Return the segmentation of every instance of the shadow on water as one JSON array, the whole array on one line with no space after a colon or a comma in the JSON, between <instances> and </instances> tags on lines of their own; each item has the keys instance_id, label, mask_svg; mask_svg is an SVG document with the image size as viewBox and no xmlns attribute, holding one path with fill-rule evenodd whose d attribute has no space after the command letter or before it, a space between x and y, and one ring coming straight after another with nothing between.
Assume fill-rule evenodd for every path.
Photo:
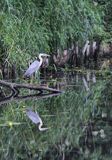
<instances>
[{"instance_id":1,"label":"shadow on water","mask_svg":"<svg viewBox=\"0 0 112 160\"><path fill-rule=\"evenodd\" d=\"M111 108L112 104L111 96L112 98L112 76L110 71L109 75L106 71L104 75L99 72L95 71L85 70L79 70L73 71L59 72L57 78L53 77L46 77L46 79L41 79L40 85L58 90L63 91L62 94L58 93L53 93L44 96L40 95L37 96L35 92L31 90L27 91L23 89L22 92L23 97L18 98L16 97L4 99L4 95L7 96L11 93L2 87L0 92L1 96L0 103L2 107L0 113L0 133L1 137L0 144L0 159L15 159L20 160L25 159L38 160L36 159L51 160L72 160L76 159L83 160L90 160L99 159L103 160L107 159L111 159L112 151L112 112ZM44 132L39 132L37 126L32 123L28 118L25 113L25 109L30 107L33 111L38 111L42 118L45 126L49 127L50 129ZM29 93L29 95L25 95Z\"/></svg>"}]
</instances>

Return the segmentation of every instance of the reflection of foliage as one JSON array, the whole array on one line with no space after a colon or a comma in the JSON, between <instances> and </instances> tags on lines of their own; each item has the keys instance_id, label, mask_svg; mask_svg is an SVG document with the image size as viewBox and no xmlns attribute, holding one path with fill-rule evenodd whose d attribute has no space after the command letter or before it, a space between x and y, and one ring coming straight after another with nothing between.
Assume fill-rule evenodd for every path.
<instances>
[{"instance_id":1,"label":"reflection of foliage","mask_svg":"<svg viewBox=\"0 0 112 160\"><path fill-rule=\"evenodd\" d=\"M110 150L108 149L108 157L111 151L111 146L109 142L111 141L111 126L110 119L111 121L110 107L112 102L111 98L112 94L111 89L111 82L107 84L106 80L99 80L96 85L91 88L92 94L86 102L84 103L85 92L82 88L82 86L76 86L72 89L68 87L66 92L60 96L56 97L49 98L45 100L39 100L37 105L36 101L30 101L23 102L16 104L15 103L9 104L1 112L1 121L0 125L1 129L0 135L1 137L0 146L1 146L0 155L2 160L4 156L7 159L27 159L30 157L31 159L44 157L44 159L48 157L52 159L58 158L62 159L63 156L70 157L76 157L78 160L85 156L85 159L92 159L100 157L103 159L103 155L105 152L105 157L107 157L104 149L105 145L107 148L110 146ZM39 113L44 123L48 127L52 128L45 132L39 132L36 126L25 116L24 109L24 105L28 107L32 106L33 110L37 110ZM100 131L102 128L106 134L106 138L101 138ZM96 136L92 137L92 131L97 131L100 133ZM107 118L102 118L102 112L107 113ZM108 86L110 86L110 90L107 90ZM93 150L91 151L92 146Z\"/></svg>"},{"instance_id":2,"label":"reflection of foliage","mask_svg":"<svg viewBox=\"0 0 112 160\"><path fill-rule=\"evenodd\" d=\"M111 139L112 133L111 135L112 131L111 127L112 119L111 114L112 110L111 109L112 101L111 97L112 97L111 87L112 89L111 81L108 82L107 79L109 78L106 78L106 79L101 82L102 81L99 81L100 83L97 82L97 86L93 88L93 95L89 101L87 106L90 107L91 105L91 116L86 128L85 129L85 133L86 137L83 135L81 138L81 142L79 143L83 144L83 147L86 147L90 149L93 153L94 156L94 154L93 150L95 151L99 149L99 157L102 157L102 159L106 159L104 158L105 156L103 155L109 155L111 154L112 142L112 137ZM97 134L93 136L92 133L96 133Z\"/></svg>"}]
</instances>

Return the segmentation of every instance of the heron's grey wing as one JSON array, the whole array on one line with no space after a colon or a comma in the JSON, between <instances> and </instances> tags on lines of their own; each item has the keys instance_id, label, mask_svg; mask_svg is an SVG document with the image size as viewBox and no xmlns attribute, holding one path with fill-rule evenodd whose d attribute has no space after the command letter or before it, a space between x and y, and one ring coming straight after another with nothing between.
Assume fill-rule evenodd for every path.
<instances>
[{"instance_id":1,"label":"heron's grey wing","mask_svg":"<svg viewBox=\"0 0 112 160\"><path fill-rule=\"evenodd\" d=\"M36 113L30 110L26 110L26 114L29 118L30 119L31 119L33 123L37 124L40 123L40 118L38 114L39 113Z\"/></svg>"},{"instance_id":2,"label":"heron's grey wing","mask_svg":"<svg viewBox=\"0 0 112 160\"><path fill-rule=\"evenodd\" d=\"M36 60L29 66L29 67L26 71L24 75L27 76L31 76L34 72L40 68L40 62Z\"/></svg>"}]
</instances>

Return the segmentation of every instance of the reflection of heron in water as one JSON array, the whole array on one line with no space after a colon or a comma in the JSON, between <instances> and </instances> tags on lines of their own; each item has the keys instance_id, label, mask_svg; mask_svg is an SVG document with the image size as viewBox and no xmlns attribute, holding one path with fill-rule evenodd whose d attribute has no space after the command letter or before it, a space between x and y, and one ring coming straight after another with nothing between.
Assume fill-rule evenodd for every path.
<instances>
[{"instance_id":1,"label":"reflection of heron in water","mask_svg":"<svg viewBox=\"0 0 112 160\"><path fill-rule=\"evenodd\" d=\"M43 59L42 57L48 57L50 56L44 53L40 53L42 54L39 54L39 57L40 61L36 60L32 63L26 71L24 75L25 77L29 77L34 73L39 70L41 65L42 65Z\"/></svg>"},{"instance_id":2,"label":"reflection of heron in water","mask_svg":"<svg viewBox=\"0 0 112 160\"><path fill-rule=\"evenodd\" d=\"M38 124L39 124L39 127L38 127L40 131L44 131L48 129L49 128L41 128L43 124L43 123L38 113L33 112L31 109L26 109L26 113L29 118L30 119L31 119L33 123Z\"/></svg>"}]
</instances>

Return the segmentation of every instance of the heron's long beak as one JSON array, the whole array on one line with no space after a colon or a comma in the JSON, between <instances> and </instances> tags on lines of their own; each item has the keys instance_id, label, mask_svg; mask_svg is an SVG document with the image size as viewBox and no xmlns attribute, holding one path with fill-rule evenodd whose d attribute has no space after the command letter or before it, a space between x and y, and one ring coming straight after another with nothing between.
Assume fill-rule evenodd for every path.
<instances>
[{"instance_id":1,"label":"heron's long beak","mask_svg":"<svg viewBox=\"0 0 112 160\"><path fill-rule=\"evenodd\" d=\"M41 53L38 55L45 57L49 57L51 56L45 53Z\"/></svg>"},{"instance_id":2,"label":"heron's long beak","mask_svg":"<svg viewBox=\"0 0 112 160\"><path fill-rule=\"evenodd\" d=\"M50 57L50 55L46 54L45 55L45 56Z\"/></svg>"}]
</instances>

